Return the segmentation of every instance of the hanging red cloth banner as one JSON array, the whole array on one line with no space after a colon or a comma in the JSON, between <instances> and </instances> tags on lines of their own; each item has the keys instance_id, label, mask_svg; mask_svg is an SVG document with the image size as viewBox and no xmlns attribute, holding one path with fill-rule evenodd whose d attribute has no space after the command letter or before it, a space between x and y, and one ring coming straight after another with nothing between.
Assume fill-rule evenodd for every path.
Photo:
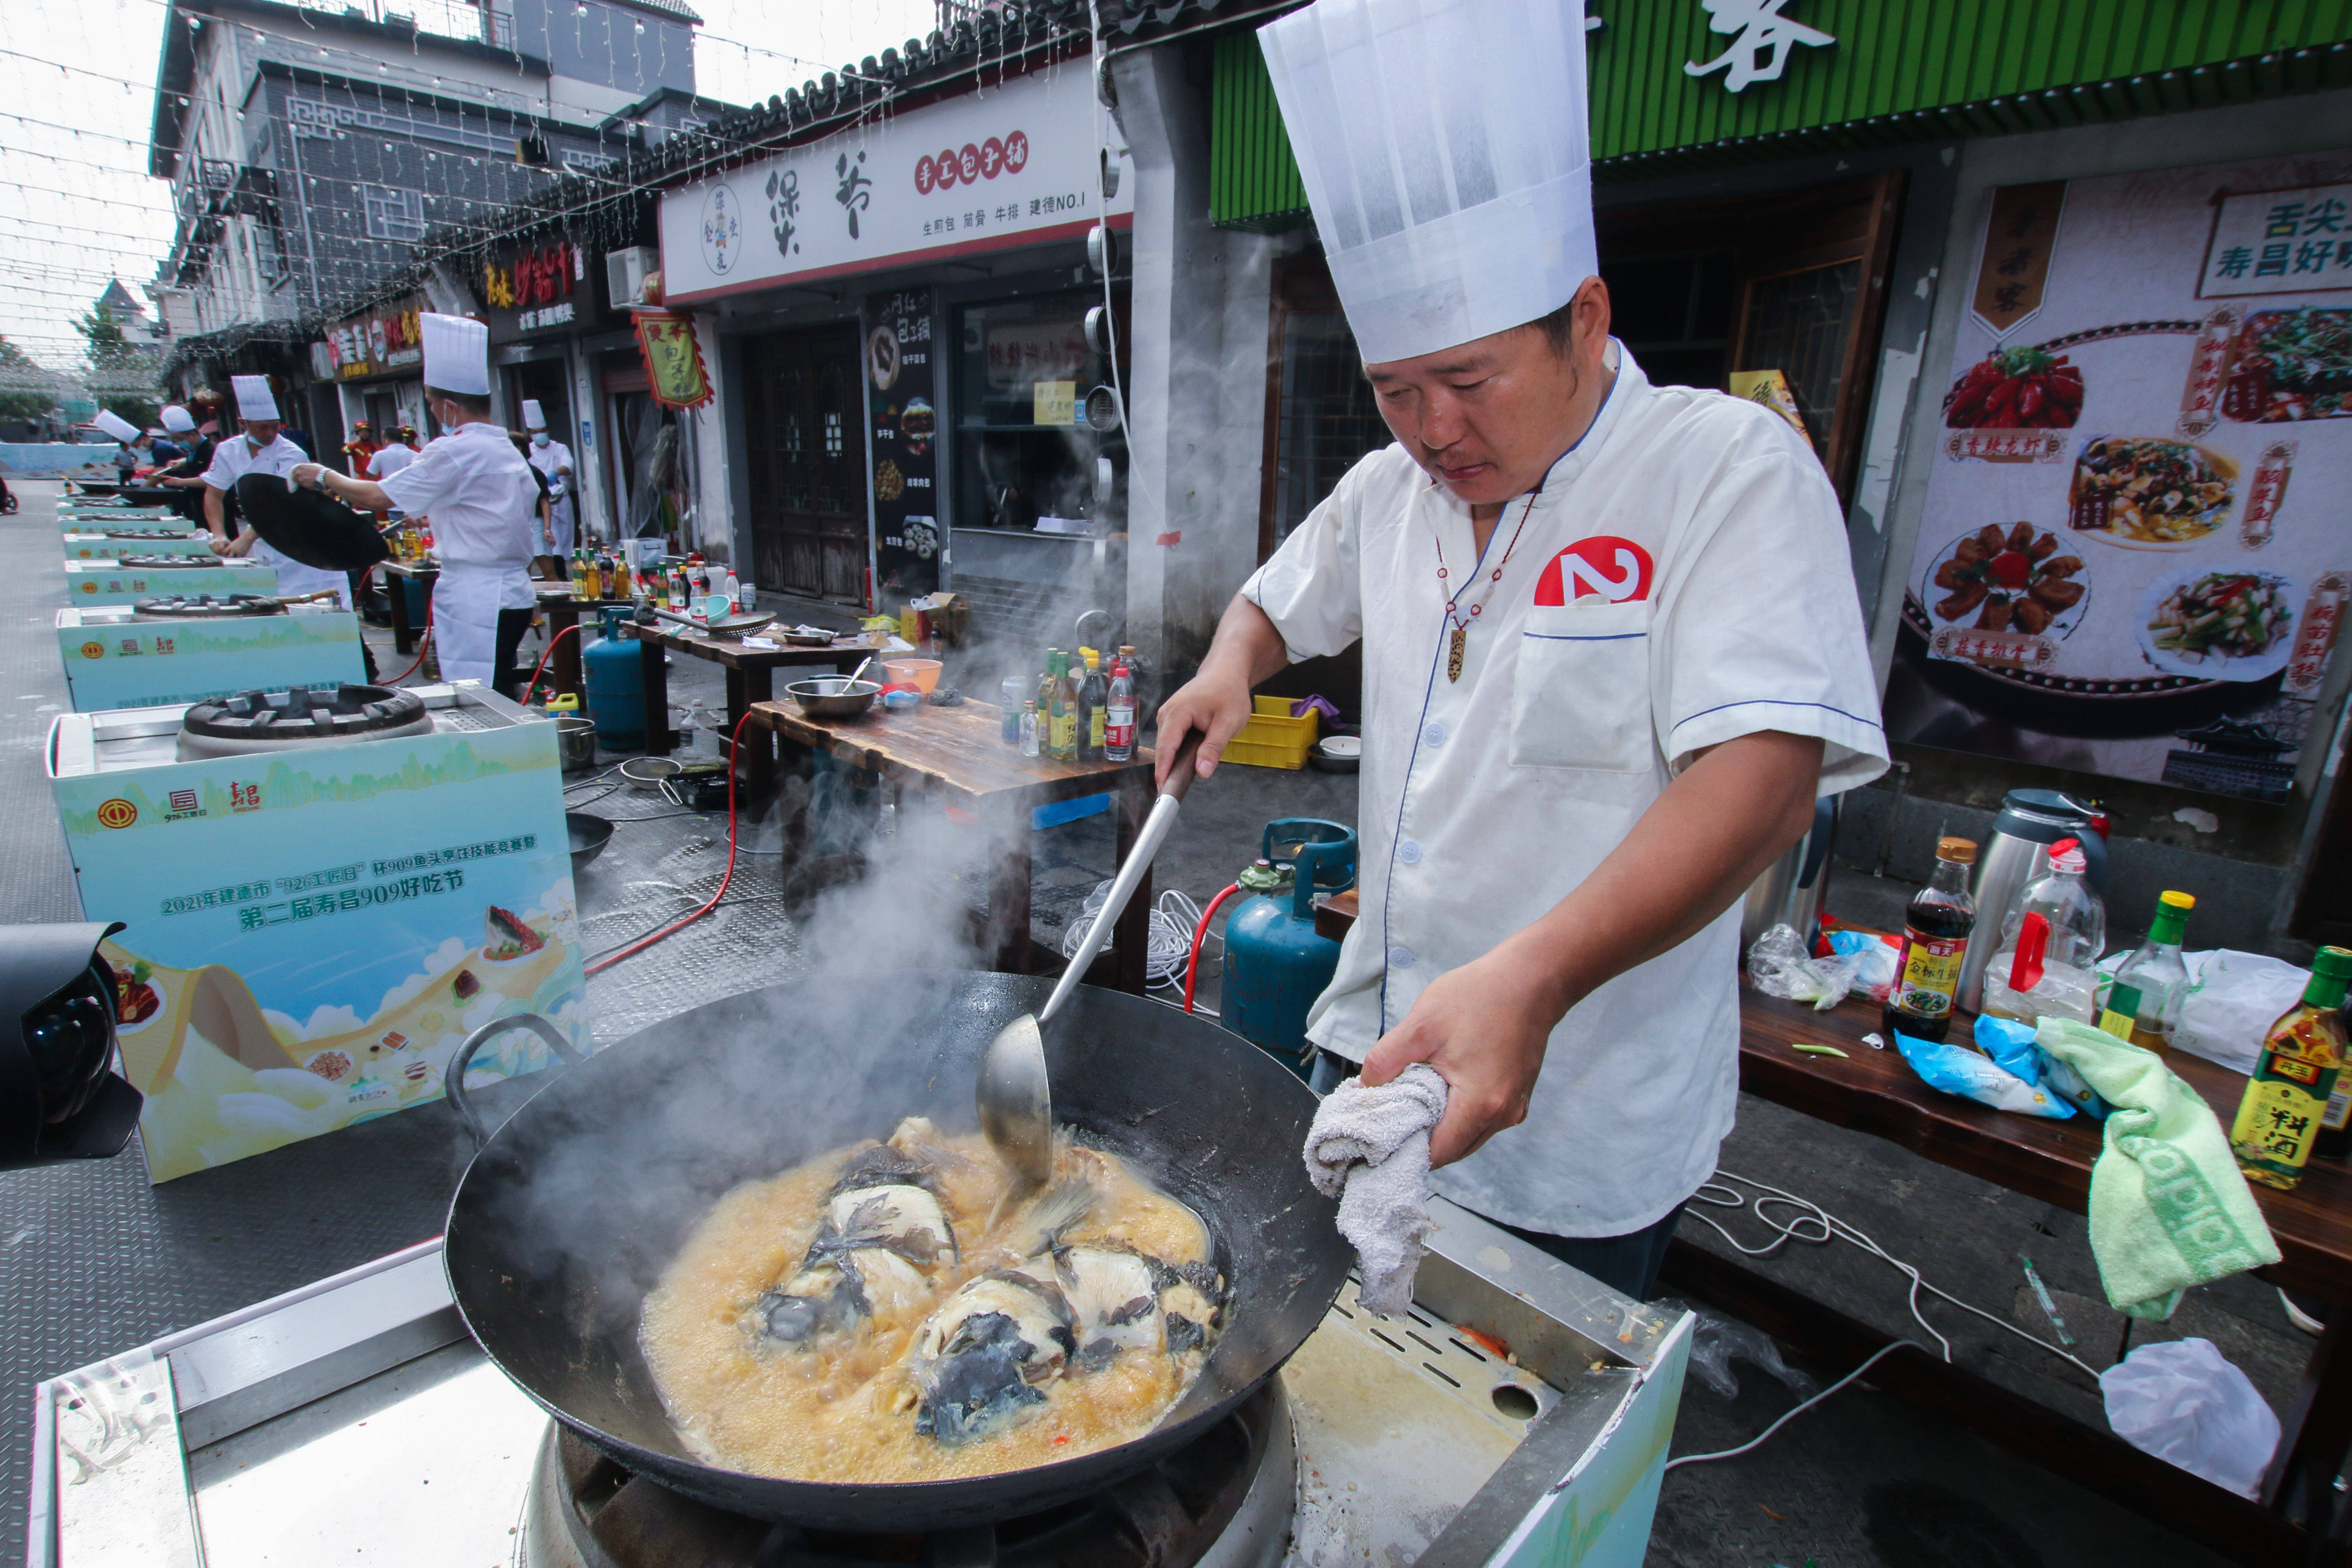
<instances>
[{"instance_id":1,"label":"hanging red cloth banner","mask_svg":"<svg viewBox=\"0 0 2352 1568\"><path fill-rule=\"evenodd\" d=\"M632 312L641 355L647 373L652 395L661 405L674 409L693 409L711 400L714 395L690 316L680 312L636 310Z\"/></svg>"}]
</instances>

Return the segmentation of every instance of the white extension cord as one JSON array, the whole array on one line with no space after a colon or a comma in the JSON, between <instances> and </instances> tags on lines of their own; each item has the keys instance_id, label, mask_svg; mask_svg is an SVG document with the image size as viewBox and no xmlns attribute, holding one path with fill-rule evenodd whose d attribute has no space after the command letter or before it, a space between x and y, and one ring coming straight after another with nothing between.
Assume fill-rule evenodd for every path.
<instances>
[{"instance_id":1,"label":"white extension cord","mask_svg":"<svg viewBox=\"0 0 2352 1568\"><path fill-rule=\"evenodd\" d=\"M1200 907L1180 889L1167 889L1158 896L1150 915L1146 967L1148 984L1154 988L1181 984L1190 957L1192 936L1201 918ZM1111 883L1108 879L1098 882L1087 898L1079 914L1066 930L1060 948L1066 958L1073 957L1101 909ZM1213 931L1203 942L1204 960L1213 941L1222 952L1223 937Z\"/></svg>"},{"instance_id":2,"label":"white extension cord","mask_svg":"<svg viewBox=\"0 0 2352 1568\"><path fill-rule=\"evenodd\" d=\"M2096 1381L2098 1372L2061 1346L2051 1343L1926 1281L1918 1268L1887 1253L1875 1240L1811 1201L1751 1178L1718 1168L1716 1180L1704 1184L1694 1195L1695 1201L1717 1207L1746 1208L1775 1236L1760 1247L1746 1247L1713 1216L1695 1210L1685 1211L1716 1229L1735 1250L1750 1257L1769 1256L1791 1239L1817 1246L1843 1238L1891 1266L1908 1279L1907 1305L1915 1321L1935 1341L1943 1362L1952 1361L1951 1342L1925 1318L1918 1295L1926 1291L2070 1363ZM1738 1457L1759 1447L1789 1421L1849 1385L1883 1357L1906 1345L1924 1351L1927 1348L1909 1340L1899 1340L1881 1348L1839 1381L1783 1414L1753 1440L1731 1450L1675 1458L1664 1468ZM1799 1211L1783 1222L1765 1211L1767 1205L1784 1204ZM1752 1200L1725 1184L1736 1183L1757 1191Z\"/></svg>"}]
</instances>

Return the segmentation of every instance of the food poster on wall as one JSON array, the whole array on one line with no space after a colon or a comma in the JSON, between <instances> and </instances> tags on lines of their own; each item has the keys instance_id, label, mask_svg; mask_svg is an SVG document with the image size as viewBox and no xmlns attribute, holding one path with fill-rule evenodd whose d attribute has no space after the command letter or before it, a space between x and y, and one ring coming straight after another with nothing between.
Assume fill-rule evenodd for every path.
<instances>
[{"instance_id":1,"label":"food poster on wall","mask_svg":"<svg viewBox=\"0 0 2352 1568\"><path fill-rule=\"evenodd\" d=\"M589 1049L579 931L551 728L521 724L511 729L396 739L61 777L53 783L86 919L126 922L100 950L116 972L124 1072L147 1098L140 1126L151 1179L158 1184L440 1098L446 1064L470 1032L496 1016L529 1011L549 1017L582 1050ZM474 1057L470 1084L537 1070L553 1060L539 1037L519 1028L492 1038Z\"/></svg>"},{"instance_id":2,"label":"food poster on wall","mask_svg":"<svg viewBox=\"0 0 2352 1568\"><path fill-rule=\"evenodd\" d=\"M2352 151L2004 188L1990 195L1949 379L1885 706L1888 734L1900 741L2260 800L2286 799L2352 584Z\"/></svg>"},{"instance_id":3,"label":"food poster on wall","mask_svg":"<svg viewBox=\"0 0 2352 1568\"><path fill-rule=\"evenodd\" d=\"M938 510L938 443L932 343L933 297L919 289L872 296L866 300L865 353L873 464L872 487L877 602L892 605L931 593L940 585L940 556L946 542Z\"/></svg>"}]
</instances>

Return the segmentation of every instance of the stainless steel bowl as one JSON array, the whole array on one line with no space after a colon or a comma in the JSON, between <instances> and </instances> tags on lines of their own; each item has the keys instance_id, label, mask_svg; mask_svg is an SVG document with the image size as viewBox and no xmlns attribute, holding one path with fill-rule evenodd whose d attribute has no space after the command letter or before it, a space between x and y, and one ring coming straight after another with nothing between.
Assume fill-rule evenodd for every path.
<instances>
[{"instance_id":1,"label":"stainless steel bowl","mask_svg":"<svg viewBox=\"0 0 2352 1568\"><path fill-rule=\"evenodd\" d=\"M854 717L866 712L881 688L877 683L832 675L792 682L785 687L786 693L804 712L815 717Z\"/></svg>"}]
</instances>

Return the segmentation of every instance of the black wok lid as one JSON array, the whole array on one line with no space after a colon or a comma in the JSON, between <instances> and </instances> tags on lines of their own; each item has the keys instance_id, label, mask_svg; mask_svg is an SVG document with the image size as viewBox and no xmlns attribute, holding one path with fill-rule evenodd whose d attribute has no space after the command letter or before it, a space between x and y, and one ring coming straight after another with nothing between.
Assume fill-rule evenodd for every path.
<instances>
[{"instance_id":1,"label":"black wok lid","mask_svg":"<svg viewBox=\"0 0 2352 1568\"><path fill-rule=\"evenodd\" d=\"M241 515L267 543L298 563L316 569L343 572L361 571L391 555L372 518L320 491L290 489L285 478L250 472L236 481L236 493Z\"/></svg>"}]
</instances>

